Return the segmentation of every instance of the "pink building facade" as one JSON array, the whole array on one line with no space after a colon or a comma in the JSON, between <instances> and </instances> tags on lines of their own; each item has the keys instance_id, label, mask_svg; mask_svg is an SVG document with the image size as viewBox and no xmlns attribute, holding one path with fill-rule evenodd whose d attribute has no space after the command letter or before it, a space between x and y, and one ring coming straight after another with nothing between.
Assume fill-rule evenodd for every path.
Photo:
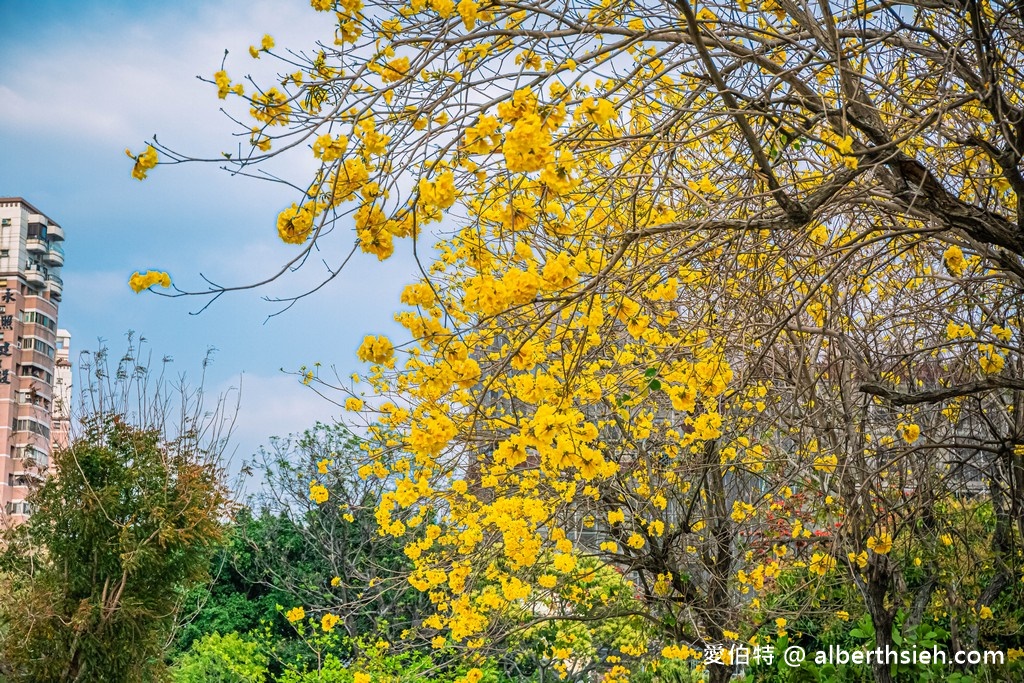
<instances>
[{"instance_id":1,"label":"pink building facade","mask_svg":"<svg viewBox=\"0 0 1024 683\"><path fill-rule=\"evenodd\" d=\"M30 488L51 473L51 455L55 428L66 437L68 422L53 424L56 403L70 401L56 381L58 362L58 307L62 293L61 268L64 262L64 231L58 224L22 198L0 198L0 522L17 523L24 520L31 512L27 497ZM63 349L66 379L70 391L70 376L67 349ZM68 346L69 338L65 332L61 345Z\"/></svg>"}]
</instances>

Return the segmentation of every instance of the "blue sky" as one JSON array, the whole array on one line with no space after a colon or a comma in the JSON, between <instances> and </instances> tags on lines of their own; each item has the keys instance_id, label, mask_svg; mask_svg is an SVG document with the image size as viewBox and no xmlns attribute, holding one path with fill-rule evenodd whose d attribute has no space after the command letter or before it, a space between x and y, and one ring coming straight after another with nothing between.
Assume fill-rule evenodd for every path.
<instances>
[{"instance_id":1,"label":"blue sky","mask_svg":"<svg viewBox=\"0 0 1024 683\"><path fill-rule=\"evenodd\" d=\"M360 254L334 283L277 317L267 318L280 308L261 297L300 293L324 271L317 263L269 288L226 295L200 315L189 315L206 301L133 294L126 283L134 269L166 269L184 289L201 289L200 272L225 285L244 284L274 271L298 248L278 241L274 222L277 212L295 200L285 187L226 174L212 165L158 166L143 183L132 179L125 147L139 151L154 132L167 146L199 156L232 149L234 126L220 111L215 88L195 78L212 75L229 49L228 70L234 77L276 73L270 60L251 61L246 48L270 32L280 47L304 48L332 36L328 15L316 14L304 0L213 0L170 3L0 0L0 24L6 28L0 46L0 196L22 196L63 226L67 237L60 325L72 332L73 354L106 340L114 353L123 349L125 332L133 329L149 338L155 357L173 355L175 371L196 375L207 347L218 349L206 386L219 392L242 383L235 460L241 460L272 435L298 431L338 411L292 377L279 372L319 361L346 376L360 367L354 353L365 333L397 333L392 317L402 285L415 279L409 244L398 245L395 257L382 265L372 255ZM347 231L325 244L324 259L335 260L352 245L353 235ZM307 172L298 161L285 161L273 169L296 178Z\"/></svg>"}]
</instances>

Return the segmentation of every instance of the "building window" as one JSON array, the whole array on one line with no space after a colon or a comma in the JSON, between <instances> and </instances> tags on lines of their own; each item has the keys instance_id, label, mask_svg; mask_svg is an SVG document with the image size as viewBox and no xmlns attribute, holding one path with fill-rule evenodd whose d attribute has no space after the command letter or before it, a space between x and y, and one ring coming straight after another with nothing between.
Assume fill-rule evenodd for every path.
<instances>
[{"instance_id":1,"label":"building window","mask_svg":"<svg viewBox=\"0 0 1024 683\"><path fill-rule=\"evenodd\" d=\"M42 451L34 451L32 455L25 458L26 461L30 461L36 468L42 469L46 469L49 463L48 454Z\"/></svg>"},{"instance_id":2,"label":"building window","mask_svg":"<svg viewBox=\"0 0 1024 683\"><path fill-rule=\"evenodd\" d=\"M17 419L15 423L15 431L28 431L44 437L48 439L50 436L50 428L32 419Z\"/></svg>"},{"instance_id":3,"label":"building window","mask_svg":"<svg viewBox=\"0 0 1024 683\"><path fill-rule=\"evenodd\" d=\"M39 339L32 337L28 337L23 340L23 347L43 354L51 359L55 359L55 348Z\"/></svg>"},{"instance_id":4,"label":"building window","mask_svg":"<svg viewBox=\"0 0 1024 683\"><path fill-rule=\"evenodd\" d=\"M19 375L22 377L30 377L44 381L47 384L52 384L53 378L52 374L45 369L29 364L23 364L20 369Z\"/></svg>"},{"instance_id":5,"label":"building window","mask_svg":"<svg viewBox=\"0 0 1024 683\"><path fill-rule=\"evenodd\" d=\"M23 312L23 322L30 324L39 324L56 333L57 327L55 321L38 311L32 310L27 310Z\"/></svg>"},{"instance_id":6,"label":"building window","mask_svg":"<svg viewBox=\"0 0 1024 683\"><path fill-rule=\"evenodd\" d=\"M20 446L16 448L12 446L12 457L25 461L25 466L33 466L39 468L46 468L49 461L48 454L44 451L36 449L33 445Z\"/></svg>"},{"instance_id":7,"label":"building window","mask_svg":"<svg viewBox=\"0 0 1024 683\"><path fill-rule=\"evenodd\" d=\"M4 219L0 219L0 226L5 227L10 227L12 224L12 219L10 218L2 218Z\"/></svg>"},{"instance_id":8,"label":"building window","mask_svg":"<svg viewBox=\"0 0 1024 683\"><path fill-rule=\"evenodd\" d=\"M6 512L10 515L31 515L31 508L30 504L24 501L12 501L7 503L6 504Z\"/></svg>"},{"instance_id":9,"label":"building window","mask_svg":"<svg viewBox=\"0 0 1024 683\"><path fill-rule=\"evenodd\" d=\"M8 486L13 487L26 487L30 485L30 478L23 474L16 475L13 473L8 473Z\"/></svg>"},{"instance_id":10,"label":"building window","mask_svg":"<svg viewBox=\"0 0 1024 683\"><path fill-rule=\"evenodd\" d=\"M9 257L9 249L0 249L0 258L5 258Z\"/></svg>"},{"instance_id":11,"label":"building window","mask_svg":"<svg viewBox=\"0 0 1024 683\"><path fill-rule=\"evenodd\" d=\"M49 410L50 406L50 401L40 394L34 391L19 391L17 394L17 403L24 405L31 405Z\"/></svg>"}]
</instances>

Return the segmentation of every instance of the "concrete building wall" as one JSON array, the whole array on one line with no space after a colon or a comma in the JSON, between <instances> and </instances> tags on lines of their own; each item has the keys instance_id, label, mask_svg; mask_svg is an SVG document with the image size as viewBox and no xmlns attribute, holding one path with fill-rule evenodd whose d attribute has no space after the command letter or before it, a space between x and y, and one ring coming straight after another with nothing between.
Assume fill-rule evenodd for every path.
<instances>
[{"instance_id":1,"label":"concrete building wall","mask_svg":"<svg viewBox=\"0 0 1024 683\"><path fill-rule=\"evenodd\" d=\"M58 329L56 339L56 361L54 375L55 379L51 435L51 452L57 448L65 448L69 445L71 417L73 375L70 354L71 337L69 331L62 329ZM52 460L49 468L52 475L53 465Z\"/></svg>"}]
</instances>

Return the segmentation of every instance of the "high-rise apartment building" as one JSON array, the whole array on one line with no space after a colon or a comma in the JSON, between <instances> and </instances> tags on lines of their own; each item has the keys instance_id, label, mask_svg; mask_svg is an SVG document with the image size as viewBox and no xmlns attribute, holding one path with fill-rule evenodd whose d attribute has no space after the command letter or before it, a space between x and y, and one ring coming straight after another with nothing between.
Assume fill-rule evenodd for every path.
<instances>
[{"instance_id":1,"label":"high-rise apartment building","mask_svg":"<svg viewBox=\"0 0 1024 683\"><path fill-rule=\"evenodd\" d=\"M63 248L64 232L58 224L22 198L0 198L0 518L17 524L31 512L25 500L31 486L50 473L51 434L54 427L55 401L64 397L55 381L58 362L58 307L62 292L61 270L64 260ZM67 423L57 425L66 431Z\"/></svg>"}]
</instances>

